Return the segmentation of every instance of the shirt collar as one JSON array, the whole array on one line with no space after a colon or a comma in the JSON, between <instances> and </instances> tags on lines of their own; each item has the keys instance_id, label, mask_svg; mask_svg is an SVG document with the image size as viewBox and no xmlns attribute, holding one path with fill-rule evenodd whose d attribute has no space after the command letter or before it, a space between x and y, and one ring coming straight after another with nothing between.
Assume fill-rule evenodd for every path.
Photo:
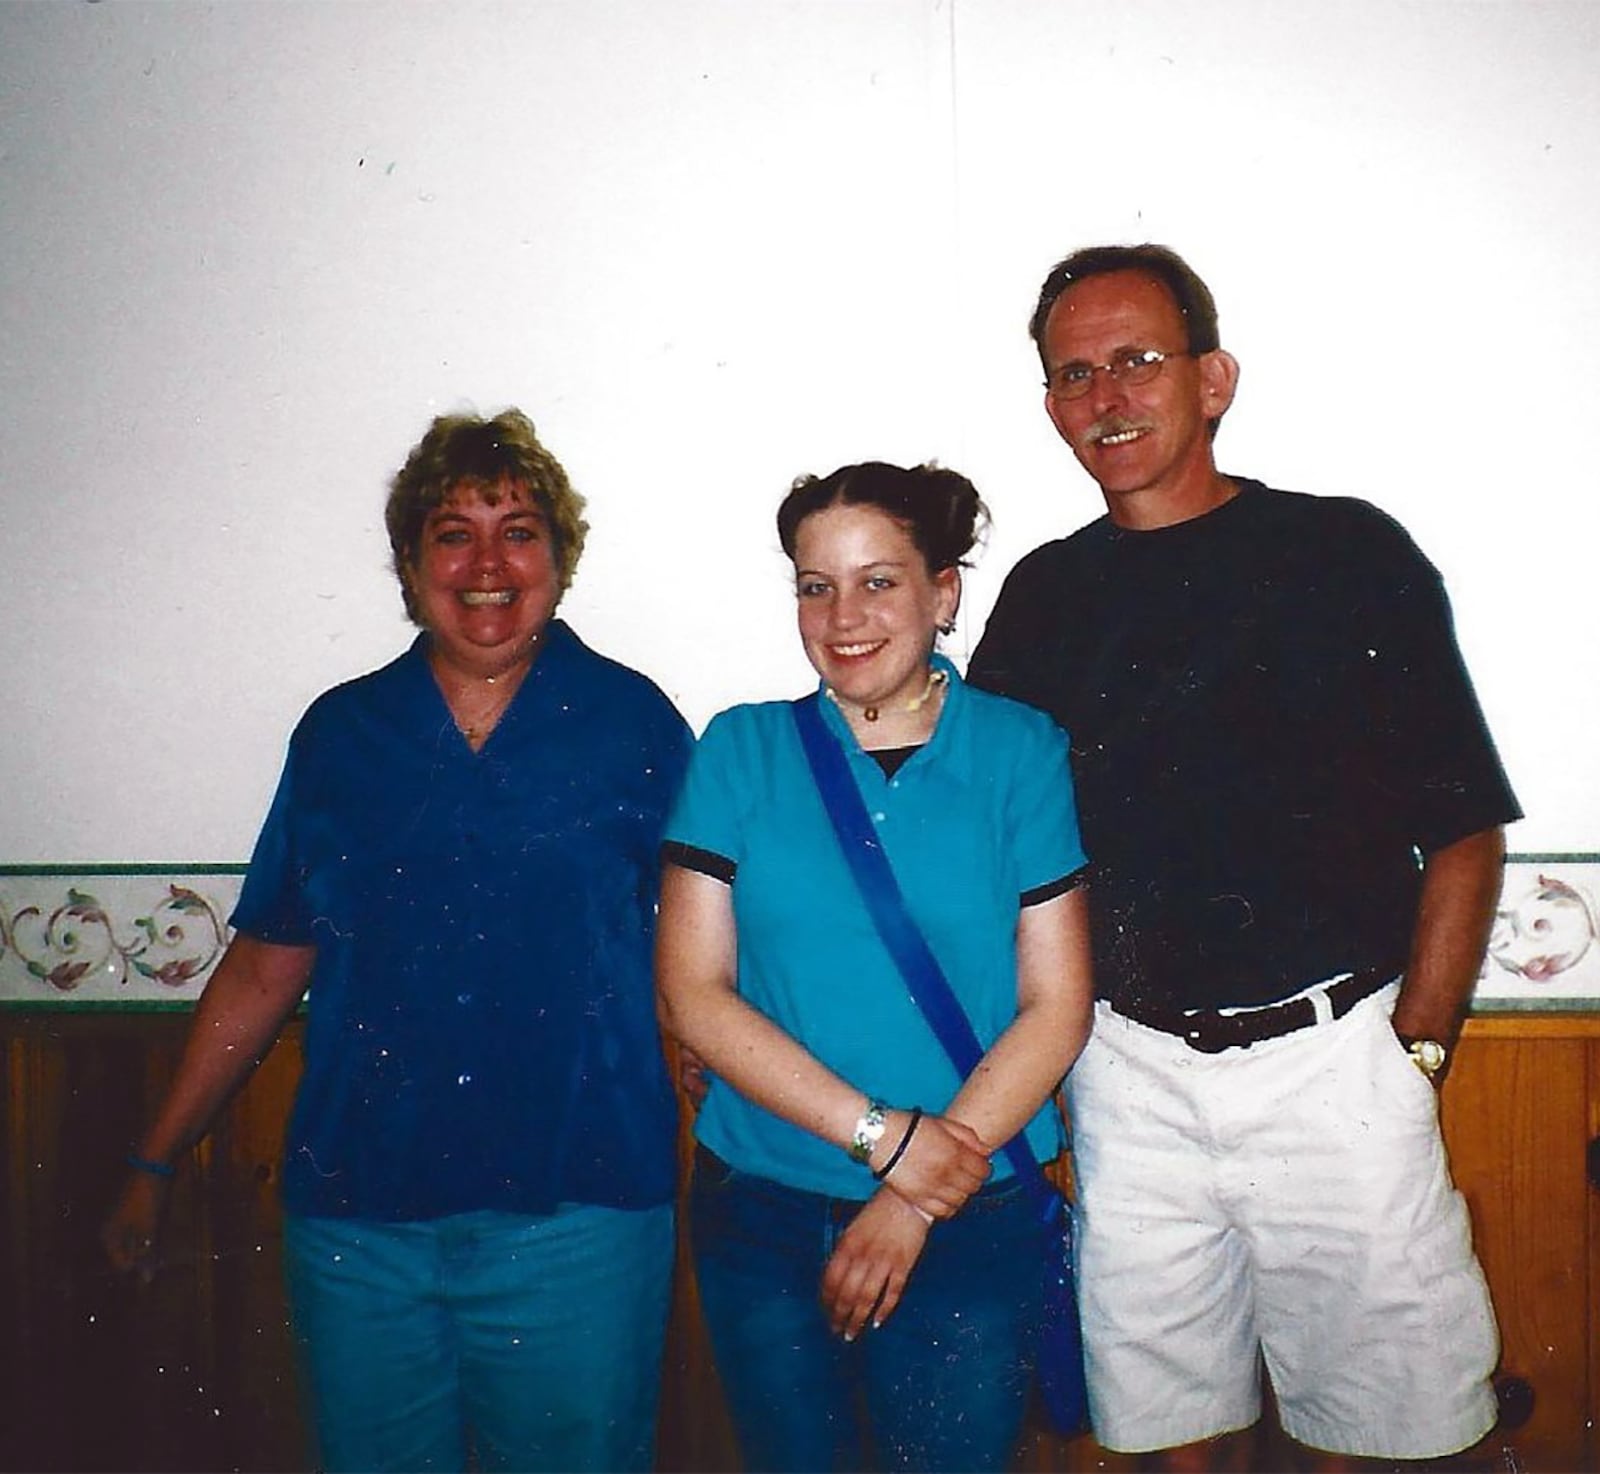
<instances>
[{"instance_id":1,"label":"shirt collar","mask_svg":"<svg viewBox=\"0 0 1600 1474\"><path fill-rule=\"evenodd\" d=\"M517 722L519 712L544 703L552 686L559 691L566 685L565 680L584 647L578 636L562 621L553 617L545 627L534 663L501 717L502 727ZM404 681L405 698L420 720L420 729L431 734L441 721L453 721L428 661L428 632L422 629L395 664Z\"/></svg>"}]
</instances>

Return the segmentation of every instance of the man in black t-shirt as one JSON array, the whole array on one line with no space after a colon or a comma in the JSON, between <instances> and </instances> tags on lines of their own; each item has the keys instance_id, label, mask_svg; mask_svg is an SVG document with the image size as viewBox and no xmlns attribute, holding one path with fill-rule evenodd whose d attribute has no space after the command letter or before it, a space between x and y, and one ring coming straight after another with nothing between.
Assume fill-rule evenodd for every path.
<instances>
[{"instance_id":1,"label":"man in black t-shirt","mask_svg":"<svg viewBox=\"0 0 1600 1474\"><path fill-rule=\"evenodd\" d=\"M1237 387L1238 365L1219 345L1215 308L1206 285L1166 247L1093 247L1063 260L1047 277L1030 328L1045 368L1047 413L1106 498L1107 516L1025 558L1010 575L970 666L971 681L1046 709L1070 733L1084 841L1094 867L1090 896L1099 1000L1094 1037L1069 1079L1080 1202L1081 1285L1096 1434L1108 1448L1164 1452L1171 1468L1239 1459L1260 1406L1258 1357L1264 1358L1286 1432L1313 1450L1396 1459L1442 1456L1474 1443L1493 1423L1494 1318L1439 1139L1436 1102L1478 971L1500 879L1504 823L1519 816L1457 649L1440 576L1397 524L1365 502L1284 493L1216 470L1212 439Z\"/></svg>"}]
</instances>

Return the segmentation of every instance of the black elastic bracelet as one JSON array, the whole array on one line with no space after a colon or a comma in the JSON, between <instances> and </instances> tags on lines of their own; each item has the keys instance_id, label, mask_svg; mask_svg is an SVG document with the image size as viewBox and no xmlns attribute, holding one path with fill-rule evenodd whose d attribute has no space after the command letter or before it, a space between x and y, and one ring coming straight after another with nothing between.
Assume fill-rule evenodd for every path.
<instances>
[{"instance_id":1,"label":"black elastic bracelet","mask_svg":"<svg viewBox=\"0 0 1600 1474\"><path fill-rule=\"evenodd\" d=\"M922 1107L913 1107L910 1114L910 1121L900 1141L883 1167L873 1172L874 1178L879 1181L886 1179L898 1164L905 1152L923 1117Z\"/></svg>"},{"instance_id":2,"label":"black elastic bracelet","mask_svg":"<svg viewBox=\"0 0 1600 1474\"><path fill-rule=\"evenodd\" d=\"M155 1161L130 1152L125 1159L127 1165L135 1170L164 1179L172 1179L176 1174L176 1168L169 1164Z\"/></svg>"}]
</instances>

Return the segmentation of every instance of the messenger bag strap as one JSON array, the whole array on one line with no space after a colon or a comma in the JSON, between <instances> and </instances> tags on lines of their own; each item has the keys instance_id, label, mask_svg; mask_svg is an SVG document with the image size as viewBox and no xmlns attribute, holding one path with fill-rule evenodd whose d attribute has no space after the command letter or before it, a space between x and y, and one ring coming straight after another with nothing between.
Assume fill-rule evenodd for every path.
<instances>
[{"instance_id":1,"label":"messenger bag strap","mask_svg":"<svg viewBox=\"0 0 1600 1474\"><path fill-rule=\"evenodd\" d=\"M966 1014L910 912L863 801L844 752L823 719L816 692L793 703L794 720L811 770L844 856L877 931L903 977L911 997L964 1081L975 1070L984 1052ZM1021 1130L1003 1148L1015 1171L1048 1220L1061 1209L1062 1199L1046 1179Z\"/></svg>"}]
</instances>

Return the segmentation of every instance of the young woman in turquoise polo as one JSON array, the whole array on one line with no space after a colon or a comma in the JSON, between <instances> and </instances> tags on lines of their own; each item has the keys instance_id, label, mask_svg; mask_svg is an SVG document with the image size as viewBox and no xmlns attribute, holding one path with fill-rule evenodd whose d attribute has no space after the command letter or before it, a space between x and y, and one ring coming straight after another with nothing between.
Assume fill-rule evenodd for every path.
<instances>
[{"instance_id":1,"label":"young woman in turquoise polo","mask_svg":"<svg viewBox=\"0 0 1600 1474\"><path fill-rule=\"evenodd\" d=\"M973 546L984 510L972 483L948 470L869 463L798 481L778 512L779 540L794 564L801 640L821 680L820 713L844 755L909 909L987 1052L963 1079L911 997L859 894L802 750L790 702L738 706L715 717L700 741L668 832L656 963L663 1026L707 1071L689 1213L698 1282L717 1362L747 1463L752 1469L1003 1469L1023 1418L1051 1239L1000 1149L1019 1132L1043 1160L1061 1145L1051 1096L1088 1033L1090 985L1080 846L1064 736L1040 713L969 689L934 646L958 610L961 563Z\"/></svg>"}]
</instances>

